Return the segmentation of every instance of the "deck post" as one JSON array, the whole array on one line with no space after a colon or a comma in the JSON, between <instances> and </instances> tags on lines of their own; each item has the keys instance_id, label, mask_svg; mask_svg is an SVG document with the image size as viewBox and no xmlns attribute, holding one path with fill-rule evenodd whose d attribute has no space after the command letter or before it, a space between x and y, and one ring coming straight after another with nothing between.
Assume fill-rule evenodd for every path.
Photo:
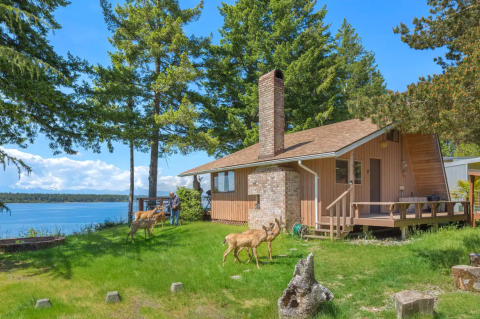
<instances>
[{"instance_id":1,"label":"deck post","mask_svg":"<svg viewBox=\"0 0 480 319\"><path fill-rule=\"evenodd\" d=\"M363 234L366 235L367 234L369 230L369 226L367 225L363 225Z\"/></svg>"},{"instance_id":2,"label":"deck post","mask_svg":"<svg viewBox=\"0 0 480 319\"><path fill-rule=\"evenodd\" d=\"M339 238L340 238L340 225L341 221L340 216L340 202L337 202L335 206L336 224L336 237Z\"/></svg>"},{"instance_id":3,"label":"deck post","mask_svg":"<svg viewBox=\"0 0 480 319\"><path fill-rule=\"evenodd\" d=\"M355 155L354 151L351 151L350 153L350 157L349 164L350 162L349 175L349 181L353 182L352 183L352 188L350 192L350 201L348 202L352 203L355 202L355 171L354 173L355 165ZM353 215L352 212L352 208L350 204L350 217L354 216Z\"/></svg>"},{"instance_id":4,"label":"deck post","mask_svg":"<svg viewBox=\"0 0 480 319\"><path fill-rule=\"evenodd\" d=\"M393 214L394 208L395 210L395 205L389 205L388 208L389 210L390 220L394 220Z\"/></svg>"},{"instance_id":5,"label":"deck post","mask_svg":"<svg viewBox=\"0 0 480 319\"><path fill-rule=\"evenodd\" d=\"M143 198L139 198L138 201L139 204L138 211L144 211L144 207Z\"/></svg>"},{"instance_id":6,"label":"deck post","mask_svg":"<svg viewBox=\"0 0 480 319\"><path fill-rule=\"evenodd\" d=\"M475 175L470 175L470 181L469 198L470 206L468 211L469 211L470 222L472 226L475 223L474 214L473 215L474 209L474 193L475 179Z\"/></svg>"},{"instance_id":7,"label":"deck post","mask_svg":"<svg viewBox=\"0 0 480 319\"><path fill-rule=\"evenodd\" d=\"M401 232L402 240L405 240L406 238L406 230L407 226L402 226L401 228Z\"/></svg>"}]
</instances>

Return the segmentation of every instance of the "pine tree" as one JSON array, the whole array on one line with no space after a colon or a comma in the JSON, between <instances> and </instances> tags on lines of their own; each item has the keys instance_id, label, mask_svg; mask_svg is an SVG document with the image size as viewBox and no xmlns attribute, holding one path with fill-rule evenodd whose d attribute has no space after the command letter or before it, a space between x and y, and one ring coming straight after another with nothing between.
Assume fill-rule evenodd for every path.
<instances>
[{"instance_id":1,"label":"pine tree","mask_svg":"<svg viewBox=\"0 0 480 319\"><path fill-rule=\"evenodd\" d=\"M79 100L77 93L80 87L78 80L80 74L86 71L88 64L78 58L69 55L67 59L57 54L47 39L49 32L60 28L52 13L56 8L67 6L68 0L45 0L40 2L36 1L3 1L0 5L0 19L2 23L2 31L0 35L0 56L1 80L0 91L2 95L0 102L0 145L13 144L24 147L33 142L40 132L51 141L49 145L55 155L63 151L69 154L76 154L75 147L92 147L95 152L100 152L100 141L107 137L101 137L90 128L90 120L95 117L95 109ZM21 161L0 150L0 164L4 166L10 164L16 165L19 171L23 169L29 172L30 168ZM0 203L0 211L6 208Z\"/></svg>"},{"instance_id":2,"label":"pine tree","mask_svg":"<svg viewBox=\"0 0 480 319\"><path fill-rule=\"evenodd\" d=\"M258 142L258 78L263 74L277 68L282 70L285 78L285 108L286 132L293 132L315 127L348 118L346 102L353 95L360 94L362 90L369 93L375 89L381 91L383 78L375 69L373 55L364 51L359 39L350 26L345 25L345 35L340 35L336 42L324 21L327 11L325 7L315 11L316 0L294 0L290 1L268 0L237 0L234 5L223 4L219 10L225 21L220 32L221 37L219 45L212 45L206 62L207 72L206 90L208 99L204 106L205 118L205 125L211 128L221 142L215 156L221 156ZM352 45L337 55L336 49L337 43ZM348 59L355 60L355 65L351 67L345 64ZM361 71L358 76L352 72L358 71L362 66L367 70ZM359 89L366 84L369 89ZM347 84L353 87L345 90Z\"/></svg>"},{"instance_id":3,"label":"pine tree","mask_svg":"<svg viewBox=\"0 0 480 319\"><path fill-rule=\"evenodd\" d=\"M383 96L371 98L360 98L350 105L350 110L360 118L370 118L381 127L391 122L399 130L409 133L437 133L448 143L458 145L462 143L478 143L480 136L480 129L477 124L480 120L479 85L480 75L479 71L480 59L480 21L478 17L480 13L480 2L476 0L431 0L427 2L432 8L428 17L417 18L413 20L414 29L409 29L404 23L395 28L393 32L401 34L401 40L406 43L412 48L421 50L425 49L446 48L447 52L444 58L440 57L433 60L444 68L443 73L420 78L416 84L409 85L404 93L390 91Z\"/></svg>"},{"instance_id":4,"label":"pine tree","mask_svg":"<svg viewBox=\"0 0 480 319\"><path fill-rule=\"evenodd\" d=\"M201 96L191 88L202 77L202 70L195 62L203 54L202 49L209 40L186 36L182 28L190 22L198 19L204 2L200 2L194 9L180 9L178 1L174 0L152 1L148 0L128 0L122 5L117 4L114 10L106 0L100 0L107 24L114 32L109 42L115 47L117 56L122 64L130 65L132 77L126 82L136 88L134 103L141 106L146 117L143 128L143 140L150 145L149 197L157 197L157 187L158 158L177 152L184 154L197 149L211 149L215 147L215 140L210 138L209 132L199 130L196 122L199 116L196 106Z\"/></svg>"},{"instance_id":5,"label":"pine tree","mask_svg":"<svg viewBox=\"0 0 480 319\"><path fill-rule=\"evenodd\" d=\"M383 77L377 68L375 61L375 57L373 53L365 50L360 38L353 27L344 19L340 28L335 36L337 63L339 98L335 121L340 121L352 118L353 116L348 110L348 103L354 100L358 97L372 97L382 95L386 90Z\"/></svg>"}]
</instances>

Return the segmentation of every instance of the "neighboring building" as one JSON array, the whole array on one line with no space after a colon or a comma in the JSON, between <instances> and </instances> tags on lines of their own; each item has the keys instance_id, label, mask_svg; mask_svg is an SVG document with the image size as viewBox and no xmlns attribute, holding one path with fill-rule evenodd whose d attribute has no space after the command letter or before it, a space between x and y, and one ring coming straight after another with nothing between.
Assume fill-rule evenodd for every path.
<instances>
[{"instance_id":1,"label":"neighboring building","mask_svg":"<svg viewBox=\"0 0 480 319\"><path fill-rule=\"evenodd\" d=\"M480 172L480 157L444 157L444 162L446 175L449 188L450 192L451 192L458 187L456 183L460 180L469 181L468 172ZM479 207L478 203L480 202L480 193L477 189L475 193L476 210L474 211L478 211ZM456 207L457 212L459 207ZM466 198L462 199L466 201Z\"/></svg>"},{"instance_id":2,"label":"neighboring building","mask_svg":"<svg viewBox=\"0 0 480 319\"><path fill-rule=\"evenodd\" d=\"M259 81L259 143L219 159L179 174L185 176L210 173L212 186L211 211L212 219L237 223L248 222L250 228L257 228L276 217L284 219L289 227L300 221L310 227L330 222L328 207L336 200L336 209L344 210L343 216L348 215L348 224L355 223L349 202L398 202L401 197L418 197L436 194L445 200L450 200L438 139L435 135L403 134L387 128L380 129L369 121L351 120L284 135L284 105L283 76L282 71L276 70L262 76ZM385 213L385 206L361 203L361 215ZM347 192L351 197L345 199Z\"/></svg>"}]
</instances>

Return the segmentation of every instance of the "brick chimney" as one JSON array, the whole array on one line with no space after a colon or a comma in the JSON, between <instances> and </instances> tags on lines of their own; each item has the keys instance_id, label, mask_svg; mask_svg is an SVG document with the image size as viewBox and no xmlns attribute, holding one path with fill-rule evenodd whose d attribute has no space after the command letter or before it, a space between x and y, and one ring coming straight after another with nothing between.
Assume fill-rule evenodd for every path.
<instances>
[{"instance_id":1,"label":"brick chimney","mask_svg":"<svg viewBox=\"0 0 480 319\"><path fill-rule=\"evenodd\" d=\"M281 70L274 70L261 76L259 80L259 136L260 146L258 158L260 159L273 157L283 152L284 148L284 128L285 124L284 105L284 85L283 74Z\"/></svg>"}]
</instances>

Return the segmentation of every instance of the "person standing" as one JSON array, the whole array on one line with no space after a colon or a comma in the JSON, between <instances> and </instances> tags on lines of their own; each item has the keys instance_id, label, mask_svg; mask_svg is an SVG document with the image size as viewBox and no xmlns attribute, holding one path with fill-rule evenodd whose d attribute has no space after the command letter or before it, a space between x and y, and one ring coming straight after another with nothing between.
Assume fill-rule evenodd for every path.
<instances>
[{"instance_id":1,"label":"person standing","mask_svg":"<svg viewBox=\"0 0 480 319\"><path fill-rule=\"evenodd\" d=\"M175 223L175 227L178 226L179 214L180 216L181 203L179 197L172 192L170 192L168 202L166 206L166 209L170 209L171 216L170 219L170 225L174 225L174 221Z\"/></svg>"}]
</instances>

